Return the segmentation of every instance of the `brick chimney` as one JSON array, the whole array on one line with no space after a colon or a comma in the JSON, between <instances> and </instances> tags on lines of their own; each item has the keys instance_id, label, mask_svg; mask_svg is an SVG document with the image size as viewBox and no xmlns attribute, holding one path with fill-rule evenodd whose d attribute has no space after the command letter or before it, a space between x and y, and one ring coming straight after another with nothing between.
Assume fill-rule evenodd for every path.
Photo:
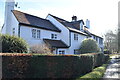
<instances>
[{"instance_id":1,"label":"brick chimney","mask_svg":"<svg viewBox=\"0 0 120 80\"><path fill-rule=\"evenodd\" d=\"M89 30L90 28L90 20L86 19L86 26Z\"/></svg>"},{"instance_id":2,"label":"brick chimney","mask_svg":"<svg viewBox=\"0 0 120 80\"><path fill-rule=\"evenodd\" d=\"M72 19L72 21L77 21L77 16L73 16Z\"/></svg>"}]
</instances>

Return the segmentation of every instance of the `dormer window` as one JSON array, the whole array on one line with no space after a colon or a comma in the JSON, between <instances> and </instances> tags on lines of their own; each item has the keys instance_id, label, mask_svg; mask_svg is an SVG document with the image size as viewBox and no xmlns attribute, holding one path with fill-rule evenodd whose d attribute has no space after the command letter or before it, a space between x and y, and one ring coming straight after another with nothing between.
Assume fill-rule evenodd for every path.
<instances>
[{"instance_id":1,"label":"dormer window","mask_svg":"<svg viewBox=\"0 0 120 80\"><path fill-rule=\"evenodd\" d=\"M83 28L83 23L81 21L80 25L80 29L82 32Z\"/></svg>"},{"instance_id":2,"label":"dormer window","mask_svg":"<svg viewBox=\"0 0 120 80\"><path fill-rule=\"evenodd\" d=\"M51 39L57 39L57 34L51 34Z\"/></svg>"}]
</instances>

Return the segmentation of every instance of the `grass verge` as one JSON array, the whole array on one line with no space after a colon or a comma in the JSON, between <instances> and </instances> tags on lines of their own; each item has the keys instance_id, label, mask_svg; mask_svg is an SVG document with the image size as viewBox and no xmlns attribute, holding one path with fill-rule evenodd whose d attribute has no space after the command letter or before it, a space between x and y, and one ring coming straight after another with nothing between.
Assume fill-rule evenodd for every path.
<instances>
[{"instance_id":1,"label":"grass verge","mask_svg":"<svg viewBox=\"0 0 120 80\"><path fill-rule=\"evenodd\" d=\"M96 68L91 72L83 76L76 79L77 80L98 80L103 77L104 74L106 70L107 64L103 64L102 66Z\"/></svg>"}]
</instances>

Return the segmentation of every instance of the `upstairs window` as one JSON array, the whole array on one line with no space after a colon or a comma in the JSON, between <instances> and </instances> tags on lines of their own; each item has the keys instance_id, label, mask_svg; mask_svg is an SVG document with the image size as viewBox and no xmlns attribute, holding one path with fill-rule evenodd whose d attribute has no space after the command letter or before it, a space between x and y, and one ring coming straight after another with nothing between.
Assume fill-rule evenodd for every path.
<instances>
[{"instance_id":1,"label":"upstairs window","mask_svg":"<svg viewBox=\"0 0 120 80\"><path fill-rule=\"evenodd\" d=\"M57 34L51 34L51 39L57 39Z\"/></svg>"},{"instance_id":2,"label":"upstairs window","mask_svg":"<svg viewBox=\"0 0 120 80\"><path fill-rule=\"evenodd\" d=\"M40 30L37 30L37 38L40 39Z\"/></svg>"},{"instance_id":3,"label":"upstairs window","mask_svg":"<svg viewBox=\"0 0 120 80\"><path fill-rule=\"evenodd\" d=\"M96 36L96 41L98 41L98 38Z\"/></svg>"},{"instance_id":4,"label":"upstairs window","mask_svg":"<svg viewBox=\"0 0 120 80\"><path fill-rule=\"evenodd\" d=\"M74 34L74 40L78 40L78 34Z\"/></svg>"},{"instance_id":5,"label":"upstairs window","mask_svg":"<svg viewBox=\"0 0 120 80\"><path fill-rule=\"evenodd\" d=\"M40 30L34 29L32 29L32 37L35 38L40 39Z\"/></svg>"},{"instance_id":6,"label":"upstairs window","mask_svg":"<svg viewBox=\"0 0 120 80\"><path fill-rule=\"evenodd\" d=\"M100 37L99 40L99 44L103 44L103 41Z\"/></svg>"},{"instance_id":7,"label":"upstairs window","mask_svg":"<svg viewBox=\"0 0 120 80\"><path fill-rule=\"evenodd\" d=\"M13 35L15 35L15 28L13 28Z\"/></svg>"},{"instance_id":8,"label":"upstairs window","mask_svg":"<svg viewBox=\"0 0 120 80\"><path fill-rule=\"evenodd\" d=\"M35 38L36 38L36 29L32 29L32 37Z\"/></svg>"}]
</instances>

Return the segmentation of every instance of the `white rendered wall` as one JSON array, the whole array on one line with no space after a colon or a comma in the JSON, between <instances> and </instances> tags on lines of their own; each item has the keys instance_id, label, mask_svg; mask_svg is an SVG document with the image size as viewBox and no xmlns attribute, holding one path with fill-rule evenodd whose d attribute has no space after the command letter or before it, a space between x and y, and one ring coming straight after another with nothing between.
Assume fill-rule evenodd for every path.
<instances>
[{"instance_id":1,"label":"white rendered wall","mask_svg":"<svg viewBox=\"0 0 120 80\"><path fill-rule=\"evenodd\" d=\"M13 35L13 28L15 28L15 36L18 36L19 23L13 13L11 12L12 13L11 16L11 21L8 23L10 24L9 27L5 26L4 26L2 30L2 34L8 34ZM6 27L8 30L6 31ZM8 31L9 29L9 32L6 32Z\"/></svg>"},{"instance_id":2,"label":"white rendered wall","mask_svg":"<svg viewBox=\"0 0 120 80\"><path fill-rule=\"evenodd\" d=\"M2 34L10 34L11 36L11 31L13 23L12 25L12 10L14 10L14 8L15 2L13 1L14 2L10 2L7 0L7 2L5 4L5 13L4 17L5 15L4 24L4 28L2 32L4 33Z\"/></svg>"},{"instance_id":3,"label":"white rendered wall","mask_svg":"<svg viewBox=\"0 0 120 80\"><path fill-rule=\"evenodd\" d=\"M25 26L21 26L20 29L20 37L21 37L28 42L29 45L40 44L44 44L43 38L44 40L44 38L47 39L51 39L51 34L57 34L57 39L55 40L60 40L61 39L59 34L61 33L57 32L41 29L40 28L36 28ZM32 36L32 29L36 29L40 30L40 39L34 38Z\"/></svg>"},{"instance_id":4,"label":"white rendered wall","mask_svg":"<svg viewBox=\"0 0 120 80\"><path fill-rule=\"evenodd\" d=\"M69 54L74 54L74 50L76 49L80 49L81 44L84 39L86 39L86 36L84 35L78 34L77 32L78 36L78 40L74 40L74 32L71 32L71 47L69 49ZM75 34L76 34L76 33L75 32Z\"/></svg>"},{"instance_id":5,"label":"white rendered wall","mask_svg":"<svg viewBox=\"0 0 120 80\"><path fill-rule=\"evenodd\" d=\"M67 44L69 47L69 30L63 25L51 16L49 14L46 19L47 19L59 29L61 30L61 33L59 34L61 38L61 40Z\"/></svg>"},{"instance_id":6,"label":"white rendered wall","mask_svg":"<svg viewBox=\"0 0 120 80\"><path fill-rule=\"evenodd\" d=\"M3 24L2 30L1 28L1 32L2 34L6 34L6 28Z\"/></svg>"},{"instance_id":7,"label":"white rendered wall","mask_svg":"<svg viewBox=\"0 0 120 80\"><path fill-rule=\"evenodd\" d=\"M12 36L13 34L13 28L15 28L15 35L18 36L20 35L18 35L19 29L19 23L13 13L12 12L12 17L11 24L12 24L11 28L11 32L10 32Z\"/></svg>"}]
</instances>

